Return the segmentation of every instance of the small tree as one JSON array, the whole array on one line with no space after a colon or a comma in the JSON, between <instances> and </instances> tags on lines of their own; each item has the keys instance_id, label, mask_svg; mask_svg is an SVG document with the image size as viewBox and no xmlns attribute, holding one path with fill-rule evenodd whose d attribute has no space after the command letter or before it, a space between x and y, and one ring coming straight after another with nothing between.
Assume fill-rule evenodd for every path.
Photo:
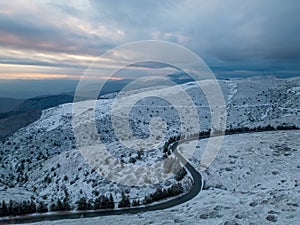
<instances>
[{"instance_id":1,"label":"small tree","mask_svg":"<svg viewBox=\"0 0 300 225\"><path fill-rule=\"evenodd\" d=\"M3 200L1 205L0 216L7 216L8 214L8 209L6 204L4 200Z\"/></svg>"},{"instance_id":2,"label":"small tree","mask_svg":"<svg viewBox=\"0 0 300 225\"><path fill-rule=\"evenodd\" d=\"M112 194L110 192L109 201L109 208L113 209L115 207L114 203L114 199Z\"/></svg>"},{"instance_id":3,"label":"small tree","mask_svg":"<svg viewBox=\"0 0 300 225\"><path fill-rule=\"evenodd\" d=\"M139 206L140 205L140 201L138 200L133 200L132 202L132 206Z\"/></svg>"},{"instance_id":4,"label":"small tree","mask_svg":"<svg viewBox=\"0 0 300 225\"><path fill-rule=\"evenodd\" d=\"M130 207L130 201L128 195L127 197L123 191L122 194L122 198L118 205L119 208Z\"/></svg>"},{"instance_id":5,"label":"small tree","mask_svg":"<svg viewBox=\"0 0 300 225\"><path fill-rule=\"evenodd\" d=\"M180 181L181 180L186 176L187 172L185 168L183 167L176 173L175 177L176 181Z\"/></svg>"},{"instance_id":6,"label":"small tree","mask_svg":"<svg viewBox=\"0 0 300 225\"><path fill-rule=\"evenodd\" d=\"M77 209L80 210L87 210L88 207L87 200L85 197L81 197L77 202Z\"/></svg>"},{"instance_id":7,"label":"small tree","mask_svg":"<svg viewBox=\"0 0 300 225\"><path fill-rule=\"evenodd\" d=\"M53 211L58 211L58 208L56 204L55 203L51 203L49 209L50 207L50 211L55 212Z\"/></svg>"},{"instance_id":8,"label":"small tree","mask_svg":"<svg viewBox=\"0 0 300 225\"><path fill-rule=\"evenodd\" d=\"M48 212L48 208L47 207L43 201L42 201L38 204L37 208L37 212Z\"/></svg>"}]
</instances>

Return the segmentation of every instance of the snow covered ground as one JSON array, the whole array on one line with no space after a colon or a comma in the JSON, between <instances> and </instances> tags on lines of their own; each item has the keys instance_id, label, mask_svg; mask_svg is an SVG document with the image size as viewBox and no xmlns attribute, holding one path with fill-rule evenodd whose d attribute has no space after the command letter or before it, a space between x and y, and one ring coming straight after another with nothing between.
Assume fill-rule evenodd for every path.
<instances>
[{"instance_id":1,"label":"snow covered ground","mask_svg":"<svg viewBox=\"0 0 300 225\"><path fill-rule=\"evenodd\" d=\"M29 197L38 201L42 199L49 203L63 198L67 190L73 205L80 196L94 198L97 193L104 194L113 193L116 201L120 200L120 192L125 192L132 198L142 198L152 192L158 187L170 187L175 180L173 175L159 184L142 187L135 187L118 184L100 175L96 169L90 166L77 148L72 127L72 104L65 104L43 111L42 117L37 121L18 131L5 142L0 144L0 199L8 199L22 200ZM260 132L250 140L246 134L232 142L240 143L240 148L236 143L225 144L236 136L227 136L222 149L213 165L219 161L222 167L210 167L204 175L207 182L207 187L215 187L215 190L205 190L187 206L180 209L187 213L192 219L210 211L203 210L218 196L225 196L222 201L232 208L214 211L227 210L229 215L230 210L239 205L230 203L241 199L248 204L248 200L255 197L250 192L257 190L257 195L265 193L271 186L278 187L277 181L273 176L278 176L281 189L287 185L293 185L292 181L280 177L281 171L279 167L297 158L296 151L289 151L283 144L292 136L292 132L285 132L289 136L281 139L275 132L272 137ZM95 113L97 130L101 140L110 150L110 154L123 163L132 166L130 161L136 159L135 165L140 167L152 165L163 158L162 145L170 136L176 135L181 131L185 135L192 131L193 117L188 118L184 128L180 131L178 108L188 115L188 109L180 92L163 90L159 88L148 88L143 93L153 97L145 97L132 107L129 116L129 124L135 138L146 138L150 133L149 124L161 124L160 120L153 120L157 117L163 118L166 126L166 135L158 140L158 147L150 149L142 142L128 142L131 147L125 147L116 138L110 116L113 109L116 114L116 123L126 115L120 105L113 106L114 99L101 99L96 102L98 106ZM228 114L227 123L227 128L244 126L253 127L271 125L300 125L300 78L280 79L272 77L237 79L220 81ZM198 113L200 124L200 130L206 130L210 128L210 109L207 101L202 91L193 83L188 83L180 86L185 93L189 95ZM202 147L202 143L193 155L192 161L198 169ZM166 99L170 98L177 99L180 105L176 108L163 99L154 97L159 93ZM138 90L127 93L127 99L135 102L137 96L141 97ZM276 169L272 170L269 178L257 170L268 171L269 165ZM93 112L88 108L82 112L83 118L87 118ZM199 209L193 208L196 212L188 214L187 210L195 203ZM83 119L81 130L85 132L89 124ZM172 222L176 214L181 217L178 212L170 210ZM229 217L223 216L220 221L229 221ZM207 205L197 203L200 197ZM293 203L289 203L288 208L294 209ZM248 194L240 194L244 188ZM264 148L266 143L273 147ZM270 179L269 183L264 183L265 179ZM300 171L293 171L294 176ZM292 192L287 194L292 199ZM183 179L182 184L189 179ZM299 144L296 139L294 145ZM279 192L275 190L273 196ZM224 151L228 154L223 157ZM143 154L138 154L139 149ZM20 194L24 189L24 195ZM277 139L278 145L274 144Z\"/></svg>"},{"instance_id":2,"label":"snow covered ground","mask_svg":"<svg viewBox=\"0 0 300 225\"><path fill-rule=\"evenodd\" d=\"M186 203L166 210L142 213L134 215L107 216L95 218L83 218L79 220L63 220L58 223L63 225L72 224L88 225L92 224L196 224L283 224L298 225L300 220L300 180L299 176L300 172L300 131L272 131L259 133L241 134L226 136L222 147L219 153L207 172L203 173L206 181L206 190L201 191L197 197ZM198 143L199 147L194 154L194 165L198 166L197 158L199 158L207 140L202 140ZM53 222L45 222L35 223L36 225L45 224L57 224L57 220ZM184 144L180 146L182 151L190 145Z\"/></svg>"}]
</instances>

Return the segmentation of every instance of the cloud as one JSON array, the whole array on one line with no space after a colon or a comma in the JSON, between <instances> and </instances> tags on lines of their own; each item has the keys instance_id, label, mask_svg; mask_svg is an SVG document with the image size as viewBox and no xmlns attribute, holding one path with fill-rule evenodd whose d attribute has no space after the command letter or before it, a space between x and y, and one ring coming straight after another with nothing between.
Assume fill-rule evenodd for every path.
<instances>
[{"instance_id":1,"label":"cloud","mask_svg":"<svg viewBox=\"0 0 300 225\"><path fill-rule=\"evenodd\" d=\"M163 1L111 1L107 0L97 1L82 0L78 1L34 0L29 4L25 1L0 1L0 47L5 49L5 53L0 54L0 64L18 64L65 68L76 67L84 68L90 63L92 58L100 55L114 47L128 42L149 39L165 40L177 43L189 48L205 60L209 66L230 71L234 68L260 70L271 67L279 69L292 68L299 71L300 55L300 27L298 23L300 19L300 2L291 0L283 1L278 0L224 1L219 0L205 1L194 0L178 1L167 0ZM16 55L10 53L6 50L22 52Z\"/></svg>"}]
</instances>

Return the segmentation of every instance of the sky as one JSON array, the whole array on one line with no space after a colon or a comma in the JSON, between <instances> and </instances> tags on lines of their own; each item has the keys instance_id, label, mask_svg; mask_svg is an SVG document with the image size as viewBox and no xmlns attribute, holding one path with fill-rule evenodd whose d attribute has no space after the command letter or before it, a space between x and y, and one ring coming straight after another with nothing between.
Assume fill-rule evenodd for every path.
<instances>
[{"instance_id":1,"label":"sky","mask_svg":"<svg viewBox=\"0 0 300 225\"><path fill-rule=\"evenodd\" d=\"M79 79L87 68L97 57L118 46L131 42L145 40L156 40L169 41L183 46L191 50L203 59L215 74L224 76L263 75L291 75L298 76L300 69L300 12L300 1L294 0L247 0L243 1L235 0L213 0L209 1L195 0L178 1L174 0L156 1L146 0L116 1L106 0L97 1L87 0L33 0L29 1L17 0L10 1L0 1L0 81L6 79ZM107 62L108 67L114 67L116 62ZM173 70L166 66L166 73Z\"/></svg>"}]
</instances>

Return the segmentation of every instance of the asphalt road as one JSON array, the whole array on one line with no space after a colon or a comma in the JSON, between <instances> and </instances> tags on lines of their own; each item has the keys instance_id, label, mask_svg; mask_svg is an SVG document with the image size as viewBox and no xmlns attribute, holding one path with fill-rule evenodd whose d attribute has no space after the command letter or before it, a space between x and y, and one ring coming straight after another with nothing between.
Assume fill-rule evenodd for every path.
<instances>
[{"instance_id":1,"label":"asphalt road","mask_svg":"<svg viewBox=\"0 0 300 225\"><path fill-rule=\"evenodd\" d=\"M175 155L185 166L185 167L190 173L193 178L193 185L189 191L189 192L172 199L165 201L161 202L157 202L150 205L145 205L133 208L128 208L109 210L99 210L77 211L68 211L48 213L40 213L29 215L24 215L17 217L12 217L8 219L4 220L0 220L0 224L11 224L30 223L44 221L50 221L68 219L75 219L92 217L96 217L108 215L134 214L148 211L161 210L173 207L179 205L188 201L194 198L202 189L203 185L202 176L177 150L174 150L178 143L176 142L171 145L171 147Z\"/></svg>"}]
</instances>

